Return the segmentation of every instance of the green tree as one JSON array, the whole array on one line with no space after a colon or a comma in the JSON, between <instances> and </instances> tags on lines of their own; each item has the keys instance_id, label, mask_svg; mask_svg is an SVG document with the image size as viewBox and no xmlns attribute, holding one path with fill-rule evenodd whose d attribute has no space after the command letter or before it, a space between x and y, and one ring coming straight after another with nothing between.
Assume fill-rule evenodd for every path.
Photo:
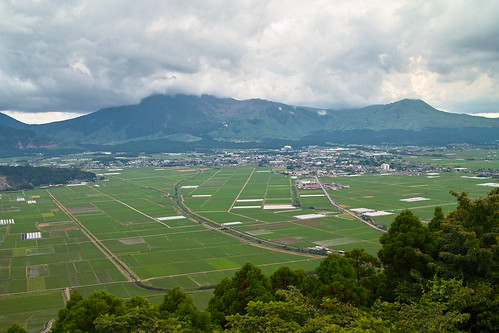
<instances>
[{"instance_id":1,"label":"green tree","mask_svg":"<svg viewBox=\"0 0 499 333\"><path fill-rule=\"evenodd\" d=\"M209 313L199 311L196 307L191 297L185 292L181 291L179 287L174 287L165 295L162 303L159 307L159 310L162 314L162 318L178 318L184 322L185 322L185 326L189 327L195 330L204 331L210 330L211 326L211 321Z\"/></svg>"},{"instance_id":2,"label":"green tree","mask_svg":"<svg viewBox=\"0 0 499 333\"><path fill-rule=\"evenodd\" d=\"M156 307L144 308L137 307L137 308L130 309L123 315L113 315L105 314L95 319L95 332L102 333L117 333L140 332L152 332L156 333L165 332L170 332L191 331L181 319L173 318L161 319Z\"/></svg>"},{"instance_id":3,"label":"green tree","mask_svg":"<svg viewBox=\"0 0 499 333\"><path fill-rule=\"evenodd\" d=\"M287 289L291 285L300 288L303 281L307 274L306 272L300 269L298 270L292 270L286 266L282 266L276 270L270 277L270 281L274 292L280 289Z\"/></svg>"},{"instance_id":4,"label":"green tree","mask_svg":"<svg viewBox=\"0 0 499 333\"><path fill-rule=\"evenodd\" d=\"M410 284L418 281L418 279L429 279L434 273L429 263L431 263L435 254L437 247L435 235L426 227L422 225L418 218L412 214L411 210L404 210L392 223L387 233L381 236L380 241L382 247L378 252L378 256L382 263L385 269L388 291L384 295L390 298L394 296L393 289L404 281L411 289Z\"/></svg>"},{"instance_id":5,"label":"green tree","mask_svg":"<svg viewBox=\"0 0 499 333\"><path fill-rule=\"evenodd\" d=\"M110 315L125 315L125 308L121 299L110 294L104 291L93 291L87 300L75 290L66 304L65 308L59 310L57 320L52 328L52 332L95 332L95 326L94 322L99 316L107 314Z\"/></svg>"},{"instance_id":6,"label":"green tree","mask_svg":"<svg viewBox=\"0 0 499 333\"><path fill-rule=\"evenodd\" d=\"M388 302L377 301L372 308L372 314L376 317L378 317L388 321L392 324L390 332L432 332L436 333L443 332L460 332L458 325L467 319L468 315L453 311L446 311L445 306L440 303L413 303L407 304L396 301L392 303Z\"/></svg>"},{"instance_id":7,"label":"green tree","mask_svg":"<svg viewBox=\"0 0 499 333\"><path fill-rule=\"evenodd\" d=\"M359 285L358 281L359 281L357 274L349 259L336 254L331 254L323 260L316 269L316 272L318 280L313 291L313 295L317 298L316 302L320 302L323 297L335 298L341 301L357 305L366 305L368 293L367 289Z\"/></svg>"},{"instance_id":8,"label":"green tree","mask_svg":"<svg viewBox=\"0 0 499 333\"><path fill-rule=\"evenodd\" d=\"M259 268L250 263L246 263L241 269L237 271L231 279L225 278L219 284L215 286L214 295L210 300L207 309L211 314L214 322L222 326L226 324L225 316L238 313L244 315L245 313L247 304L251 301L260 301L267 302L273 300L272 289L269 278L264 275Z\"/></svg>"},{"instance_id":9,"label":"green tree","mask_svg":"<svg viewBox=\"0 0 499 333\"><path fill-rule=\"evenodd\" d=\"M443 213L442 209L440 206L436 206L434 210L434 216L428 225L430 231L435 232L440 230L441 228L441 223L444 219L445 217Z\"/></svg>"},{"instance_id":10,"label":"green tree","mask_svg":"<svg viewBox=\"0 0 499 333\"><path fill-rule=\"evenodd\" d=\"M247 306L245 314L238 314L227 316L229 331L240 332L301 332L304 325L312 318L316 317L319 313L317 309L294 287L289 290L279 290L277 293L283 301L272 301L268 302L256 301L250 301Z\"/></svg>"},{"instance_id":11,"label":"green tree","mask_svg":"<svg viewBox=\"0 0 499 333\"><path fill-rule=\"evenodd\" d=\"M356 273L357 283L368 291L368 304L372 304L377 296L379 287L385 282L385 276L381 268L381 263L378 258L369 254L363 249L356 248L351 251L345 252L344 256L348 261Z\"/></svg>"},{"instance_id":12,"label":"green tree","mask_svg":"<svg viewBox=\"0 0 499 333\"><path fill-rule=\"evenodd\" d=\"M288 290L278 290L276 296L283 301L260 302L249 302L244 315L238 314L228 316L228 332L235 332L389 332L390 322L373 316L349 304L343 303L335 299L325 298L319 307L315 306L313 300L302 295L295 287L291 286Z\"/></svg>"},{"instance_id":13,"label":"green tree","mask_svg":"<svg viewBox=\"0 0 499 333\"><path fill-rule=\"evenodd\" d=\"M474 200L469 199L466 193L459 194L451 192L457 199L458 205L456 210L450 213L441 223L441 229L437 234L440 245L439 259L440 263L440 273L447 277L462 276L466 282L474 282L487 280L497 282L499 275L499 188L497 188L489 193L487 197Z\"/></svg>"},{"instance_id":14,"label":"green tree","mask_svg":"<svg viewBox=\"0 0 499 333\"><path fill-rule=\"evenodd\" d=\"M27 333L27 332L23 327L16 323L7 328L6 333Z\"/></svg>"}]
</instances>

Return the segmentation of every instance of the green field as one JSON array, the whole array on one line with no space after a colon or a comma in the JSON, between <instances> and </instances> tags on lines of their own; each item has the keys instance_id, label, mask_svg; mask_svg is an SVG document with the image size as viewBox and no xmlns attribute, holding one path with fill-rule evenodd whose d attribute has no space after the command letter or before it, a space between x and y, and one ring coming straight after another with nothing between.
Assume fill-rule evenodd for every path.
<instances>
[{"instance_id":1,"label":"green field","mask_svg":"<svg viewBox=\"0 0 499 333\"><path fill-rule=\"evenodd\" d=\"M298 247L314 247L320 245L336 250L349 250L357 247L361 247L374 254L379 248L378 240L381 233L369 227L360 221L352 219L339 213L325 197L307 197L302 199L302 208L283 207L276 210L274 205L291 205L293 180L288 177L274 173L270 173L268 168L226 168L219 171L206 181L196 181L196 177L189 182L198 186L196 189L182 192L184 202L192 211L205 218L218 223L241 222L230 227L258 237L286 245ZM321 213L324 217L313 219L300 219L294 216ZM212 195L208 197L197 197L200 193ZM314 192L300 191L304 194L321 192Z\"/></svg>"},{"instance_id":2,"label":"green field","mask_svg":"<svg viewBox=\"0 0 499 333\"><path fill-rule=\"evenodd\" d=\"M374 218L377 223L383 225L389 225L397 213L401 210L408 208L424 222L428 222L433 216L435 206L441 206L445 214L455 209L457 205L455 197L450 194L450 190L460 193L467 192L471 198L477 198L485 195L493 189L490 187L477 185L496 181L492 179L484 179L462 178L470 175L456 172L448 172L446 173L439 173L438 177L422 175L418 176L390 175L380 175L372 174L355 177L336 177L323 180L329 182L335 182L350 185L350 188L329 192L333 199L347 209L364 208L386 211L395 214L393 215ZM419 197L430 200L406 202L400 200Z\"/></svg>"},{"instance_id":3,"label":"green field","mask_svg":"<svg viewBox=\"0 0 499 333\"><path fill-rule=\"evenodd\" d=\"M203 183L217 182L217 175L223 174L224 170L209 169L190 180L199 171L190 169L155 170L151 168L125 170L95 184L78 186L67 186L42 190L3 193L0 200L1 219L14 219L16 224L0 225L0 307L11 309L1 314L0 331L15 321L24 325L31 331L39 331L46 320L55 317L57 310L64 305L64 289L77 289L84 294L88 294L93 290L104 289L120 297L143 295L158 303L165 292L142 289L131 282L71 218L60 209L51 198L51 193L75 219L110 253L127 266L130 271L145 284L166 289L177 285L190 292L198 305L204 309L211 294L209 287L218 283L223 277L231 275L245 263L251 261L269 273L284 265L312 270L317 266L320 259L289 253L278 252L255 246L201 225L187 218L178 218L182 215L174 205L170 196L177 182L184 180L186 185L204 179ZM244 185L235 183L238 173L245 174L249 171L235 168L226 172L234 175L230 188L236 195ZM21 234L40 231L41 239L21 240ZM227 197L225 201L228 209L234 198ZM50 306L40 305L39 300L46 299ZM27 200L36 200L36 204L27 204ZM22 197L26 201L16 201ZM230 192L226 189L220 193Z\"/></svg>"},{"instance_id":4,"label":"green field","mask_svg":"<svg viewBox=\"0 0 499 333\"><path fill-rule=\"evenodd\" d=\"M15 219L15 224L0 225L0 308L5 309L0 315L0 331L14 322L22 323L29 331L40 331L44 322L56 316L57 309L64 306L66 291L77 289L86 296L94 290L103 289L124 298L142 294L158 305L164 292L144 289L132 282L108 256L114 257L144 284L163 289L179 286L190 293L199 307L204 309L211 294L211 288L226 276L230 276L246 262L251 262L261 267L266 274L270 274L282 265L312 271L319 263L320 259L296 253L277 251L252 244L200 223L179 210L174 203L175 185L180 182L180 198L191 213L217 224L230 223L226 227L290 248L324 246L334 250L350 250L359 246L374 254L378 251L380 232L336 209L319 190L298 190L300 207L292 207L294 180L263 167L246 166L211 168L127 168L119 171L99 170L104 178L94 184L41 189L22 192L4 192L0 197L0 219ZM328 192L335 201L346 209L365 208L387 211L395 215L374 218L378 224L389 225L399 210L409 208L424 221L431 219L435 205L448 212L457 206L449 191L468 192L472 198L483 196L492 188L477 185L495 180L465 178L471 174L452 172L441 172L437 175L422 174L418 176L369 174L352 177L325 178L320 181L346 184L351 188ZM487 164L487 156L473 159L469 156L459 162L471 170ZM41 239L22 240L21 234L40 231ZM399 200L414 197L424 197L430 200L408 202ZM456 162L453 154L444 163ZM416 156L419 160L429 159L433 156ZM52 200L51 195L60 202L62 208ZM37 200L29 205L27 200Z\"/></svg>"}]
</instances>

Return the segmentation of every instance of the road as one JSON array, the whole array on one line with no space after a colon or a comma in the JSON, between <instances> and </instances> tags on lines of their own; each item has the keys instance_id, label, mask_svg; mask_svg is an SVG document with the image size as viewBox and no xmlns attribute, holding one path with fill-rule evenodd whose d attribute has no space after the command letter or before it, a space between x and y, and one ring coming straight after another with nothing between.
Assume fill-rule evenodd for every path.
<instances>
[{"instance_id":1,"label":"road","mask_svg":"<svg viewBox=\"0 0 499 333\"><path fill-rule=\"evenodd\" d=\"M318 177L316 176L315 178L317 183L319 184L325 195L333 206L343 213L351 216L364 223L370 227L381 232L386 233L387 231L378 227L378 226L372 224L364 220L360 217L351 211L340 206L333 200Z\"/></svg>"}]
</instances>

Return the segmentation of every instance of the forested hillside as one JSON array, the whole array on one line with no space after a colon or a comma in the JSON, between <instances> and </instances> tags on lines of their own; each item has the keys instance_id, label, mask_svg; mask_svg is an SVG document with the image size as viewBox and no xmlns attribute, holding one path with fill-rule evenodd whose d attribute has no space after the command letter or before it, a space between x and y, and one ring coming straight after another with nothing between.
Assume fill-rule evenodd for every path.
<instances>
[{"instance_id":1,"label":"forested hillside","mask_svg":"<svg viewBox=\"0 0 499 333\"><path fill-rule=\"evenodd\" d=\"M382 246L377 258L358 248L341 256L332 254L323 260L313 273L281 267L270 276L265 276L257 266L247 263L231 278L226 278L217 285L206 311L198 311L189 295L176 288L169 291L160 305L155 306L140 296L125 301L102 291L92 293L87 299L74 290L66 307L60 310L52 332L208 332L225 330L229 332L495 332L499 326L499 296L498 283L499 245L499 187L483 198L471 201L466 194L453 193L458 201L458 208L445 217L437 206L434 217L427 227L407 209L396 217L387 233L380 238ZM21 328L13 325L12 330Z\"/></svg>"}]
</instances>

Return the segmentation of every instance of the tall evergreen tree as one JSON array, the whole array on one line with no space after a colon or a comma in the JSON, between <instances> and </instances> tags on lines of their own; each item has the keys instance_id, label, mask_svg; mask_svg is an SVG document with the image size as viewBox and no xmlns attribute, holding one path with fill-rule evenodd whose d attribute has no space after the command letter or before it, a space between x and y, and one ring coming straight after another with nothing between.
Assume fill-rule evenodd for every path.
<instances>
[{"instance_id":1,"label":"tall evergreen tree","mask_svg":"<svg viewBox=\"0 0 499 333\"><path fill-rule=\"evenodd\" d=\"M259 268L250 263L246 263L241 269L237 271L231 279L226 278L219 283L215 288L214 292L214 296L210 299L207 310L212 314L213 321L222 326L226 324L225 316L238 313L245 314L246 308L249 301L260 301L267 302L273 299L271 283L268 277L263 274Z\"/></svg>"},{"instance_id":2,"label":"tall evergreen tree","mask_svg":"<svg viewBox=\"0 0 499 333\"><path fill-rule=\"evenodd\" d=\"M422 225L418 218L409 210L403 210L401 214L394 219L387 233L380 238L380 242L382 246L378 253L379 258L383 264L387 280L387 292L390 297L394 297L393 289L403 282L411 284L421 278L426 279L431 277L434 273L430 265L428 265L433 259L437 246L435 235L426 227Z\"/></svg>"}]
</instances>

